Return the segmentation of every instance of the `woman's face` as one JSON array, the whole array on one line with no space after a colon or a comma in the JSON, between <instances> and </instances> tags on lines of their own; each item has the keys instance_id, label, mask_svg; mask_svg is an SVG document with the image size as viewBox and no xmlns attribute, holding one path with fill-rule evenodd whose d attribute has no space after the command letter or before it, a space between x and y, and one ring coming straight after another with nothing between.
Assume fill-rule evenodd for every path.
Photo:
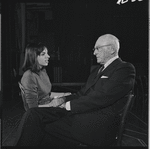
<instances>
[{"instance_id":1,"label":"woman's face","mask_svg":"<svg viewBox=\"0 0 150 149\"><path fill-rule=\"evenodd\" d=\"M37 58L38 62L41 67L46 66L47 66L49 61L48 61L50 57L48 54L48 51L46 47L40 54L40 55L37 56Z\"/></svg>"}]
</instances>

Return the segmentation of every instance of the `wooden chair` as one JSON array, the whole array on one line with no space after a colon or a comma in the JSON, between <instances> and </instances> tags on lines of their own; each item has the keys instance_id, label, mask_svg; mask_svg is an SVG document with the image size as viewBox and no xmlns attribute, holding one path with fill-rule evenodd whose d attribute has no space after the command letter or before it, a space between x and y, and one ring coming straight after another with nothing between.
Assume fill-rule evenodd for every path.
<instances>
[{"instance_id":1,"label":"wooden chair","mask_svg":"<svg viewBox=\"0 0 150 149\"><path fill-rule=\"evenodd\" d=\"M118 131L116 133L116 137L115 142L110 146L121 146L122 144L122 138L126 122L127 116L128 113L132 106L134 98L134 95L131 93L124 98L127 98L127 102L123 109L123 111L122 109L119 115L120 119L119 120L119 124ZM84 144L81 143L79 146L84 147L88 147L88 145Z\"/></svg>"},{"instance_id":2,"label":"wooden chair","mask_svg":"<svg viewBox=\"0 0 150 149\"><path fill-rule=\"evenodd\" d=\"M20 82L18 82L20 90L21 90L21 95L24 107L24 108L26 112L29 108L27 102L26 104L25 93L24 88Z\"/></svg>"},{"instance_id":3,"label":"wooden chair","mask_svg":"<svg viewBox=\"0 0 150 149\"><path fill-rule=\"evenodd\" d=\"M134 96L132 93L128 95L127 103L126 104L123 110L120 114L120 122L118 132L116 138L116 144L115 142L114 146L121 146L122 144L122 138L126 122L127 118L127 115L133 104Z\"/></svg>"}]
</instances>

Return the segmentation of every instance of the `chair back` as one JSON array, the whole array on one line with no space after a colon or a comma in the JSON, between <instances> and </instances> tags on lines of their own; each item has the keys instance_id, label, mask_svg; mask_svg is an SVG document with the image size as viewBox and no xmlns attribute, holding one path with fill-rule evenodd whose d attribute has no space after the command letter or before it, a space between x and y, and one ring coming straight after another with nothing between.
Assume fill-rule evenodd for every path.
<instances>
[{"instance_id":1,"label":"chair back","mask_svg":"<svg viewBox=\"0 0 150 149\"><path fill-rule=\"evenodd\" d=\"M21 94L24 107L25 110L27 111L29 108L25 98L25 90L23 86L20 82L18 82L20 90L21 90Z\"/></svg>"},{"instance_id":2,"label":"chair back","mask_svg":"<svg viewBox=\"0 0 150 149\"><path fill-rule=\"evenodd\" d=\"M128 113L131 108L134 98L134 96L131 92L127 97L127 99L128 97L127 102L123 110L120 114L120 123L119 128L116 139L117 139L117 143L116 144L117 146L121 146L122 138L125 125L127 116Z\"/></svg>"}]
</instances>

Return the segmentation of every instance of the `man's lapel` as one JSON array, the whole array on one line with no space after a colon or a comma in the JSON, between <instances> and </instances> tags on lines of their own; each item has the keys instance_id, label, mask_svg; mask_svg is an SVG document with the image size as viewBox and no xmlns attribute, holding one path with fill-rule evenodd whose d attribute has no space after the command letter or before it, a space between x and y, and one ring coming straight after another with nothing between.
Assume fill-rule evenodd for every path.
<instances>
[{"instance_id":1,"label":"man's lapel","mask_svg":"<svg viewBox=\"0 0 150 149\"><path fill-rule=\"evenodd\" d=\"M88 87L87 87L85 92L96 83L99 78L104 74L108 74L113 70L115 66L119 64L119 63L123 61L119 58L118 58L115 60L108 66L102 71L97 75L94 76L93 81Z\"/></svg>"}]
</instances>

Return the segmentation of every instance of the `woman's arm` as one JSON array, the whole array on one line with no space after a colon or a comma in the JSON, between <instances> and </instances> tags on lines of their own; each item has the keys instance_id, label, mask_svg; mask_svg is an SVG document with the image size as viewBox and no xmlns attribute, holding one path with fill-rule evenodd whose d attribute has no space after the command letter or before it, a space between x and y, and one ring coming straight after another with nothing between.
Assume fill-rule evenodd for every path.
<instances>
[{"instance_id":1,"label":"woman's arm","mask_svg":"<svg viewBox=\"0 0 150 149\"><path fill-rule=\"evenodd\" d=\"M65 94L62 92L51 92L51 93L50 97L53 98L57 96L58 97L59 96L63 96Z\"/></svg>"},{"instance_id":2,"label":"woman's arm","mask_svg":"<svg viewBox=\"0 0 150 149\"><path fill-rule=\"evenodd\" d=\"M29 107L29 108L38 107L38 89L36 80L33 74L29 72L26 72L23 76L21 80L22 85L24 86L25 96L26 101Z\"/></svg>"},{"instance_id":3,"label":"woman's arm","mask_svg":"<svg viewBox=\"0 0 150 149\"><path fill-rule=\"evenodd\" d=\"M61 92L51 92L51 93L50 97L53 98L55 98L65 96L71 95L71 93L69 92L65 93Z\"/></svg>"},{"instance_id":4,"label":"woman's arm","mask_svg":"<svg viewBox=\"0 0 150 149\"><path fill-rule=\"evenodd\" d=\"M49 102L48 104L40 105L37 106L39 107L49 107Z\"/></svg>"}]
</instances>

